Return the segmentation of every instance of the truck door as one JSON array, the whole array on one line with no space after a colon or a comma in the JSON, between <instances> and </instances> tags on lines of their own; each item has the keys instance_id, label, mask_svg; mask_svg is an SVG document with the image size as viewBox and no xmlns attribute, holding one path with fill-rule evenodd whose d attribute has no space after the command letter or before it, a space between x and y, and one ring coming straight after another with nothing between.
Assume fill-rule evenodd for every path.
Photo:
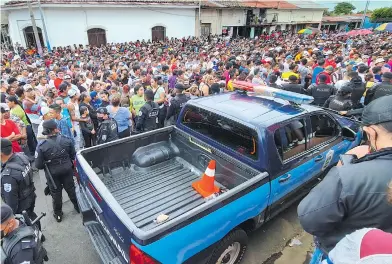
<instances>
[{"instance_id":1,"label":"truck door","mask_svg":"<svg viewBox=\"0 0 392 264\"><path fill-rule=\"evenodd\" d=\"M277 163L280 168L276 168L276 172L271 177L271 190L270 213L271 218L275 214L287 208L292 202L296 200L293 196L297 196L297 192L302 186L304 177L313 170L311 166L313 162L311 157L307 151L306 124L305 117L299 117L301 118L292 119L280 125L279 128L274 131L274 138L276 150L281 161Z\"/></svg>"},{"instance_id":2,"label":"truck door","mask_svg":"<svg viewBox=\"0 0 392 264\"><path fill-rule=\"evenodd\" d=\"M351 142L343 139L340 132L340 125L331 117L325 113L316 113L309 116L306 121L308 146L308 151L312 157L312 172L303 177L303 184L311 180L311 179L325 174L331 166L338 162L340 154L344 154L350 146Z\"/></svg>"}]
</instances>

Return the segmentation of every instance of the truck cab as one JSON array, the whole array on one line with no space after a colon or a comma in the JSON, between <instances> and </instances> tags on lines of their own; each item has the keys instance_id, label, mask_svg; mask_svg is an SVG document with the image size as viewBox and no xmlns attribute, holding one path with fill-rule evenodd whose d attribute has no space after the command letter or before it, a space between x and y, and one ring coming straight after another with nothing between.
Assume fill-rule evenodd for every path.
<instances>
[{"instance_id":1,"label":"truck cab","mask_svg":"<svg viewBox=\"0 0 392 264\"><path fill-rule=\"evenodd\" d=\"M306 194L339 160L339 155L358 145L361 137L361 132L355 122L340 117L326 110L311 105L292 102L298 99L311 101L311 97L282 91L284 100L278 96L262 95L257 93L238 91L189 101L183 109L175 125L80 151L77 155L78 185L77 193L84 223L102 259L107 263L186 263L239 263L246 250L247 232L257 228ZM215 182L222 192L211 199L204 199L191 187L192 183L200 178L211 160L216 160ZM161 213L169 217L163 222L156 221Z\"/></svg>"}]
</instances>

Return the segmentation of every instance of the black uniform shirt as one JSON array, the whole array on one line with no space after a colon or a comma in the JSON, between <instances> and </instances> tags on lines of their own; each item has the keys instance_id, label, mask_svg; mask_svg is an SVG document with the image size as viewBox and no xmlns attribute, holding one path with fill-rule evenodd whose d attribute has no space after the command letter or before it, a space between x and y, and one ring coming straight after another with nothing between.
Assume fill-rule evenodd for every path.
<instances>
[{"instance_id":1,"label":"black uniform shirt","mask_svg":"<svg viewBox=\"0 0 392 264\"><path fill-rule=\"evenodd\" d=\"M21 210L26 210L30 205L30 201L26 201L29 195L32 201L35 196L34 190L35 190L34 184L32 178L32 172L30 164L27 157L21 153L14 153L5 164L2 165L1 176L1 183L2 187L1 194L3 200L12 208L15 213L21 213ZM11 168L13 163L20 167L20 169Z\"/></svg>"},{"instance_id":2,"label":"black uniform shirt","mask_svg":"<svg viewBox=\"0 0 392 264\"><path fill-rule=\"evenodd\" d=\"M118 127L117 123L114 119L110 118L100 123L97 133L97 144L101 144L112 141L118 139Z\"/></svg>"},{"instance_id":3,"label":"black uniform shirt","mask_svg":"<svg viewBox=\"0 0 392 264\"><path fill-rule=\"evenodd\" d=\"M40 169L44 169L44 163L47 162L50 169L52 173L56 173L57 171L53 169L56 165L63 164L65 165L59 167L59 171L63 167L67 169L71 168L72 162L75 158L76 154L74 146L72 140L64 136L60 135L55 135L57 136L52 136L47 139L43 140L38 146L35 155L35 164L36 168Z\"/></svg>"}]
</instances>

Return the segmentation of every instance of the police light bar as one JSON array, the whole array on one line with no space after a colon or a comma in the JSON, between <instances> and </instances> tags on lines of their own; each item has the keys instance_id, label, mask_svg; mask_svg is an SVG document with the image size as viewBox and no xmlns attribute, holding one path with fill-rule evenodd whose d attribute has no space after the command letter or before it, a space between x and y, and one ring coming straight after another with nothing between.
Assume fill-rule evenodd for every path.
<instances>
[{"instance_id":1,"label":"police light bar","mask_svg":"<svg viewBox=\"0 0 392 264\"><path fill-rule=\"evenodd\" d=\"M258 95L268 96L278 98L289 101L296 104L310 104L315 99L311 96L305 95L284 90L278 89L271 87L254 84L248 82L240 81L233 81L233 87L239 90L250 92L252 92Z\"/></svg>"}]
</instances>

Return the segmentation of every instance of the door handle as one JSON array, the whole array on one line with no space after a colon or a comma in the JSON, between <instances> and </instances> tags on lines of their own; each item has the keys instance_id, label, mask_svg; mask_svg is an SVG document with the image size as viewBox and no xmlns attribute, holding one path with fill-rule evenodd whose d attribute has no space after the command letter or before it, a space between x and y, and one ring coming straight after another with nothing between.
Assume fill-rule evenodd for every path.
<instances>
[{"instance_id":1,"label":"door handle","mask_svg":"<svg viewBox=\"0 0 392 264\"><path fill-rule=\"evenodd\" d=\"M291 174L289 174L285 177L283 177L278 180L280 184L281 183L282 183L289 180L291 178Z\"/></svg>"},{"instance_id":2,"label":"door handle","mask_svg":"<svg viewBox=\"0 0 392 264\"><path fill-rule=\"evenodd\" d=\"M317 162L322 160L325 158L321 155L319 155L315 157L315 162Z\"/></svg>"}]
</instances>

